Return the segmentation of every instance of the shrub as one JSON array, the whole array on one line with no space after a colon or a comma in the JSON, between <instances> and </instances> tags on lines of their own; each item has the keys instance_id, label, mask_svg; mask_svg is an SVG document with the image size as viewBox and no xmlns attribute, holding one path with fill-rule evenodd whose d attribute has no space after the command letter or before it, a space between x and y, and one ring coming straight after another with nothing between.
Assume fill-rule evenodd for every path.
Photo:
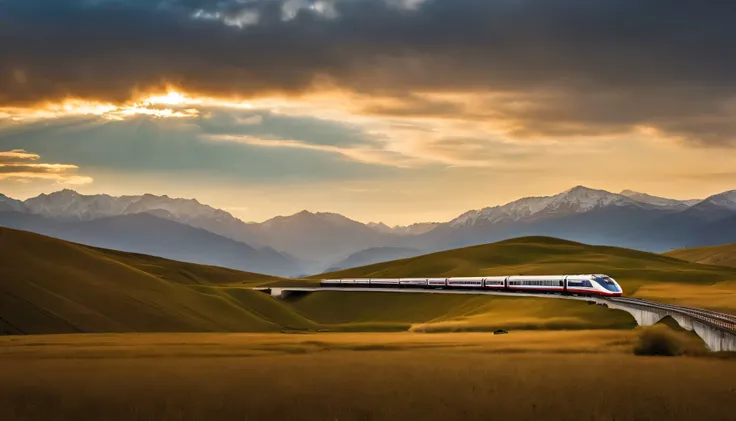
<instances>
[{"instance_id":1,"label":"shrub","mask_svg":"<svg viewBox=\"0 0 736 421\"><path fill-rule=\"evenodd\" d=\"M674 356L682 356L685 350L685 345L681 337L674 331L665 325L657 325L644 328L634 349L635 355Z\"/></svg>"}]
</instances>

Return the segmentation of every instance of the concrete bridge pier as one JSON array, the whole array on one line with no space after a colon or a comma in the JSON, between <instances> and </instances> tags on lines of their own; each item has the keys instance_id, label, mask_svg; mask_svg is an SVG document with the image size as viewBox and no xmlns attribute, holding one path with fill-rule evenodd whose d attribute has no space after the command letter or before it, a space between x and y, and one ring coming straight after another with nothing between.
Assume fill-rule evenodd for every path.
<instances>
[{"instance_id":1,"label":"concrete bridge pier","mask_svg":"<svg viewBox=\"0 0 736 421\"><path fill-rule=\"evenodd\" d=\"M272 297L283 300L293 295L299 295L304 294L309 292L302 291L285 288L268 288L262 291L269 293Z\"/></svg>"},{"instance_id":2,"label":"concrete bridge pier","mask_svg":"<svg viewBox=\"0 0 736 421\"><path fill-rule=\"evenodd\" d=\"M677 312L646 306L642 306L601 300L601 303L613 309L618 309L627 312L633 316L639 326L650 326L655 324L664 318L669 316L673 319L684 329L695 332L705 343L709 350L717 352L722 351L736 351L736 335L723 330Z\"/></svg>"}]
</instances>

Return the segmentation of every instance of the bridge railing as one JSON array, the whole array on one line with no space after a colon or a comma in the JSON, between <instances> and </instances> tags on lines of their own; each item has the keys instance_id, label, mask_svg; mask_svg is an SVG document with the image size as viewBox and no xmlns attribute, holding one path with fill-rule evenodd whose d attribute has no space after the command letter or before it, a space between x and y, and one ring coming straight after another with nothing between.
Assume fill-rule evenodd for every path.
<instances>
[{"instance_id":1,"label":"bridge railing","mask_svg":"<svg viewBox=\"0 0 736 421\"><path fill-rule=\"evenodd\" d=\"M606 298L613 302L617 302L623 304L636 306L645 309L650 309L655 308L661 310L677 313L700 321L716 328L736 334L736 316L704 309L668 304L654 302L638 299L619 297ZM287 290L291 289L296 290L343 290L339 286L337 287L273 287L275 288ZM265 288L252 288L259 290L271 290L270 286ZM377 290L391 290L395 288L385 287ZM531 295L535 295L531 292L524 292L524 294ZM543 294L538 295L548 297L550 295ZM493 291L495 294L499 291Z\"/></svg>"},{"instance_id":2,"label":"bridge railing","mask_svg":"<svg viewBox=\"0 0 736 421\"><path fill-rule=\"evenodd\" d=\"M638 306L644 308L653 308L678 313L693 318L710 325L728 331L732 333L736 333L736 317L726 314L713 311L688 307L667 304L657 303L643 300L624 298L611 298L610 300L624 304Z\"/></svg>"}]
</instances>

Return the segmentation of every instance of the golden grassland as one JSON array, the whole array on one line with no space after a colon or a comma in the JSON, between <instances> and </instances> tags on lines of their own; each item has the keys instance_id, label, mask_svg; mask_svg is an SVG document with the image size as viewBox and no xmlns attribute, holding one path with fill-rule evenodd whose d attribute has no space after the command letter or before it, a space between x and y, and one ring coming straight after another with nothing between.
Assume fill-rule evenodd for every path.
<instances>
[{"instance_id":1,"label":"golden grassland","mask_svg":"<svg viewBox=\"0 0 736 421\"><path fill-rule=\"evenodd\" d=\"M429 334L405 333L225 334L130 334L50 335L0 338L0 419L10 421L48 419L61 420L163 420L427 420L732 420L736 390L736 360L728 359L685 357L642 357L631 354L639 331L599 330L594 331L514 332L504 336L478 333Z\"/></svg>"},{"instance_id":2,"label":"golden grassland","mask_svg":"<svg viewBox=\"0 0 736 421\"><path fill-rule=\"evenodd\" d=\"M679 259L697 263L708 264L722 266L732 267L736 268L736 243L712 246L677 249L663 254Z\"/></svg>"},{"instance_id":3,"label":"golden grassland","mask_svg":"<svg viewBox=\"0 0 736 421\"><path fill-rule=\"evenodd\" d=\"M732 314L736 314L736 281L725 281L706 286L689 284L667 283L659 283L642 286L636 294L637 297L654 301L678 305L707 308Z\"/></svg>"}]
</instances>

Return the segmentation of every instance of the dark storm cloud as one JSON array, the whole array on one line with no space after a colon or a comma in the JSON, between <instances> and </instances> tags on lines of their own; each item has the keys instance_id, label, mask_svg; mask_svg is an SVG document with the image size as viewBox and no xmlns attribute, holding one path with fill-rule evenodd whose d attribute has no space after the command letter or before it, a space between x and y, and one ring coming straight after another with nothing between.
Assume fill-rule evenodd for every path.
<instances>
[{"instance_id":1,"label":"dark storm cloud","mask_svg":"<svg viewBox=\"0 0 736 421\"><path fill-rule=\"evenodd\" d=\"M147 88L171 81L188 90L213 94L302 93L310 88L316 77L327 76L341 88L398 98L416 91L499 92L531 103L527 108L489 102L494 117L511 121L519 135L621 133L636 125L651 126L667 134L703 144L728 144L736 139L736 52L736 2L725 0L426 0L414 8L397 7L403 2L376 0L295 1L117 0L5 0L0 7L0 103L9 104L59 98L69 95L120 101L127 99L133 88ZM383 113L451 115L457 108L447 104L413 103L415 107L376 110ZM286 15L284 10L299 11L294 17Z\"/></svg>"}]
</instances>

